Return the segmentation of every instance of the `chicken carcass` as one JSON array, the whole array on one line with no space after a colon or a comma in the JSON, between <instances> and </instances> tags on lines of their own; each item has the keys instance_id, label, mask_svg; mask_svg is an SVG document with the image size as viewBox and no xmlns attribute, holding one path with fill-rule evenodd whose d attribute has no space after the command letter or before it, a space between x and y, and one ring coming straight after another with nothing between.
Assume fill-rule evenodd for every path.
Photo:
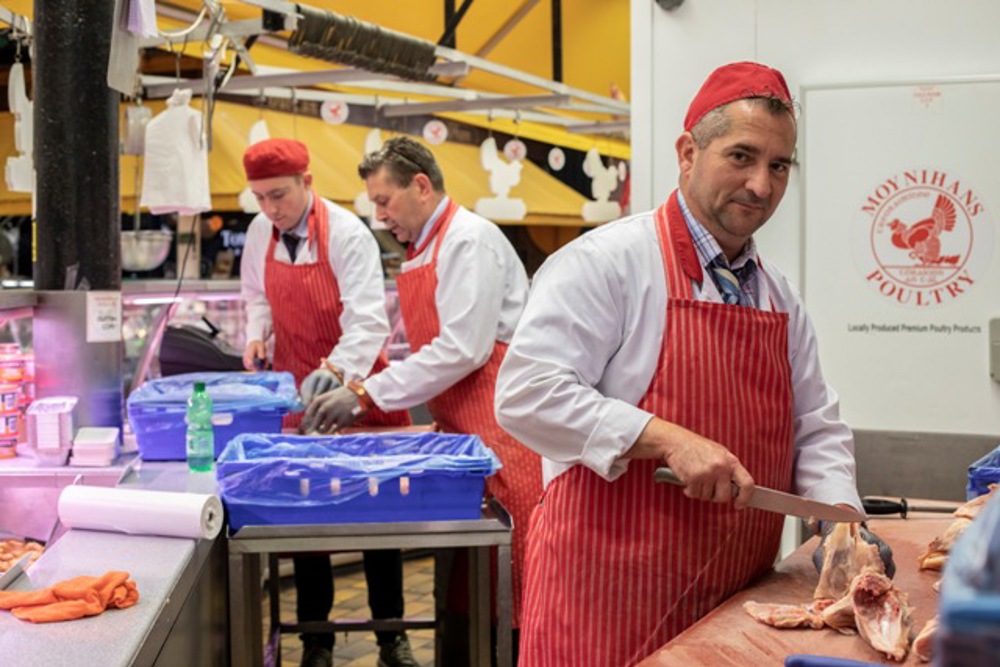
<instances>
[{"instance_id":1,"label":"chicken carcass","mask_svg":"<svg viewBox=\"0 0 1000 667\"><path fill-rule=\"evenodd\" d=\"M822 629L824 625L824 620L812 604L771 604L749 601L744 603L743 608L749 615L759 622L778 628L793 628L806 627L814 629Z\"/></svg>"},{"instance_id":2,"label":"chicken carcass","mask_svg":"<svg viewBox=\"0 0 1000 667\"><path fill-rule=\"evenodd\" d=\"M924 626L913 642L913 650L917 657L922 662L928 662L932 659L934 638L938 627L938 616L933 616Z\"/></svg>"},{"instance_id":3,"label":"chicken carcass","mask_svg":"<svg viewBox=\"0 0 1000 667\"><path fill-rule=\"evenodd\" d=\"M981 509L997 492L1000 485L994 484L990 484L988 493L979 496L965 503L955 510L953 514L956 518L975 519Z\"/></svg>"},{"instance_id":4,"label":"chicken carcass","mask_svg":"<svg viewBox=\"0 0 1000 667\"><path fill-rule=\"evenodd\" d=\"M956 541L972 522L969 518L958 518L948 527L943 535L937 537L930 543L926 552L918 557L919 569L924 570L942 570L951 549Z\"/></svg>"},{"instance_id":5,"label":"chicken carcass","mask_svg":"<svg viewBox=\"0 0 1000 667\"><path fill-rule=\"evenodd\" d=\"M871 568L880 573L885 573L885 568L877 546L868 543L862 538L858 523L838 523L832 530L824 542L819 582L814 593L814 598L839 600L849 593L851 584L855 577L866 568Z\"/></svg>"},{"instance_id":6,"label":"chicken carcass","mask_svg":"<svg viewBox=\"0 0 1000 667\"><path fill-rule=\"evenodd\" d=\"M854 607L856 627L860 635L875 649L893 660L902 661L908 652L913 621L911 608L908 602L906 594L898 590L887 576L876 571L866 570L857 576L851 584L851 596Z\"/></svg>"},{"instance_id":7,"label":"chicken carcass","mask_svg":"<svg viewBox=\"0 0 1000 667\"><path fill-rule=\"evenodd\" d=\"M845 595L843 598L828 605L822 612L821 618L825 625L845 635L853 635L857 634L855 622L855 613L852 595Z\"/></svg>"}]
</instances>

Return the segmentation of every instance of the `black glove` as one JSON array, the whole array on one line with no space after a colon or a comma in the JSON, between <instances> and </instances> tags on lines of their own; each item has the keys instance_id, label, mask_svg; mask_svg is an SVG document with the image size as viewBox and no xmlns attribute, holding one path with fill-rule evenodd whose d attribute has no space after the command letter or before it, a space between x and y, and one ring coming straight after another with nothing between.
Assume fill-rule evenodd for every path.
<instances>
[{"instance_id":1,"label":"black glove","mask_svg":"<svg viewBox=\"0 0 1000 667\"><path fill-rule=\"evenodd\" d=\"M869 530L865 524L860 524L858 529L863 540L867 543L877 546L880 558L883 563L886 575L893 579L896 570L891 549L886 543L873 532ZM826 539L837 524L833 522L820 522L820 530L821 540L812 557L814 566L817 572L822 572Z\"/></svg>"},{"instance_id":2,"label":"black glove","mask_svg":"<svg viewBox=\"0 0 1000 667\"><path fill-rule=\"evenodd\" d=\"M311 432L330 433L350 425L364 412L358 395L348 387L339 387L313 399L307 409L301 426L302 432L307 434Z\"/></svg>"}]
</instances>

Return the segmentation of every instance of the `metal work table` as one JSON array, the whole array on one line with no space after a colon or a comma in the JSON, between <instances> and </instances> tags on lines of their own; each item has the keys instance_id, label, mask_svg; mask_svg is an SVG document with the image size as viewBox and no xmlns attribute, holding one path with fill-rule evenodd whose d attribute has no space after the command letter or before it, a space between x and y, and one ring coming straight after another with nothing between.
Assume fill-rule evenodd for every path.
<instances>
[{"instance_id":1,"label":"metal work table","mask_svg":"<svg viewBox=\"0 0 1000 667\"><path fill-rule=\"evenodd\" d=\"M505 509L497 501L491 501L478 520L279 526L245 526L228 538L231 665L235 667L263 665L262 605L261 596L261 557L265 554L410 548L470 548L470 636L471 664L483 667L490 666L490 547L498 547L497 570L498 666L511 666L511 520ZM270 635L282 630L272 597ZM398 629L409 627L427 627L426 621L393 621ZM330 630L338 630L338 623L324 624ZM358 624L352 623L350 629L358 629Z\"/></svg>"}]
</instances>

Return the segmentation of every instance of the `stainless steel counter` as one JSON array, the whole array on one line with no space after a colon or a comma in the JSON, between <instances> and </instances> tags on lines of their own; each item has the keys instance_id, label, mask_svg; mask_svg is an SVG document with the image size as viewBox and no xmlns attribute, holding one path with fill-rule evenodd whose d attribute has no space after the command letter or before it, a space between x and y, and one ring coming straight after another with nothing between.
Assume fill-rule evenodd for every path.
<instances>
[{"instance_id":1,"label":"stainless steel counter","mask_svg":"<svg viewBox=\"0 0 1000 667\"><path fill-rule=\"evenodd\" d=\"M202 540L130 535L71 529L50 545L31 569L13 582L11 590L34 590L80 575L100 575L109 570L128 571L139 589L139 603L125 610L110 610L98 616L62 623L33 624L21 621L6 612L0 612L0 655L3 663L23 667L72 667L132 665L216 665L228 662L228 629L225 595L225 539ZM184 463L145 463L136 470L129 468L122 482L124 486L170 491L214 492L215 482L213 475L187 473ZM50 486L73 478L53 473ZM21 477L21 482L38 481Z\"/></svg>"}]
</instances>

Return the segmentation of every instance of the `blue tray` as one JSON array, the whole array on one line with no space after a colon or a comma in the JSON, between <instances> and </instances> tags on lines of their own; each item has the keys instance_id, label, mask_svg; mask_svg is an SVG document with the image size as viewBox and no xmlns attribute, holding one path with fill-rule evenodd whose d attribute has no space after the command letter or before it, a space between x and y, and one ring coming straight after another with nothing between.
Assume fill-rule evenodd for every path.
<instances>
[{"instance_id":1,"label":"blue tray","mask_svg":"<svg viewBox=\"0 0 1000 667\"><path fill-rule=\"evenodd\" d=\"M227 508L232 530L247 525L282 525L479 519L485 479L500 468L499 461L477 436L434 433L387 433L340 436L298 436L249 433L231 440L219 458L217 473L221 496Z\"/></svg>"}]
</instances>

